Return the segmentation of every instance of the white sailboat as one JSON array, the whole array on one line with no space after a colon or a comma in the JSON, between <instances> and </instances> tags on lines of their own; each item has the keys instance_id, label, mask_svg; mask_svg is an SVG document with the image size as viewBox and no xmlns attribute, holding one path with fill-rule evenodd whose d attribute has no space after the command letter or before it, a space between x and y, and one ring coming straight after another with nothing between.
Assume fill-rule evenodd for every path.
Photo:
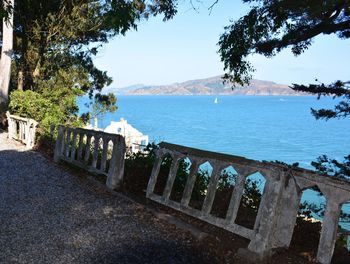
<instances>
[{"instance_id":1,"label":"white sailboat","mask_svg":"<svg viewBox=\"0 0 350 264\"><path fill-rule=\"evenodd\" d=\"M219 103L218 102L218 98L216 97L214 101L215 104Z\"/></svg>"}]
</instances>

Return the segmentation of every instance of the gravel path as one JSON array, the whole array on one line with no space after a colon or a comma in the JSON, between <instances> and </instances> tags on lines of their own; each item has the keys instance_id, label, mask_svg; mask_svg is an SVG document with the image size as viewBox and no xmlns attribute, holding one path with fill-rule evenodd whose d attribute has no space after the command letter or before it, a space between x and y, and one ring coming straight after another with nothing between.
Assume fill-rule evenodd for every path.
<instances>
[{"instance_id":1,"label":"gravel path","mask_svg":"<svg viewBox=\"0 0 350 264\"><path fill-rule=\"evenodd\" d=\"M37 152L26 151L22 145L14 141L8 141L6 133L0 131L0 263L149 263L205 263L209 261L208 257L190 247L185 235L167 232L163 225L157 224L157 220L143 210L141 206L122 197L117 197L90 187L81 179L70 174L57 166Z\"/></svg>"}]
</instances>

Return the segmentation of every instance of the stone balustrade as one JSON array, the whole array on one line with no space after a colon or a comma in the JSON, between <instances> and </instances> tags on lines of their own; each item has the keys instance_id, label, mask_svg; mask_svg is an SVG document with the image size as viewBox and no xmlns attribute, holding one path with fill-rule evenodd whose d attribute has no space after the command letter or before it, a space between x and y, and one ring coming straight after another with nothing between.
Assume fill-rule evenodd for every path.
<instances>
[{"instance_id":1,"label":"stone balustrade","mask_svg":"<svg viewBox=\"0 0 350 264\"><path fill-rule=\"evenodd\" d=\"M55 163L62 160L84 169L90 172L107 176L106 184L109 189L116 189L120 188L123 180L124 172L125 149L126 151L125 141L122 136L115 134L111 134L100 131L91 130L79 128L70 128L62 126L58 126L58 134L55 147L54 158Z\"/></svg>"},{"instance_id":2,"label":"stone balustrade","mask_svg":"<svg viewBox=\"0 0 350 264\"><path fill-rule=\"evenodd\" d=\"M10 139L14 139L19 141L25 144L27 149L31 149L34 147L35 141L36 129L38 125L38 124L35 120L28 118L24 118L16 115L12 115L8 112L6 112L6 114L8 122L8 136Z\"/></svg>"},{"instance_id":3,"label":"stone balustrade","mask_svg":"<svg viewBox=\"0 0 350 264\"><path fill-rule=\"evenodd\" d=\"M257 259L263 259L270 256L275 248L289 247L291 240L299 208L302 191L312 187L318 187L326 199L326 206L318 248L317 261L324 264L330 263L334 249L341 205L350 200L350 183L345 181L318 174L312 171L299 168L293 168L279 164L246 159L242 157L228 155L205 151L167 143L161 143L147 188L147 197L155 201L246 238L250 240L248 249L240 250ZM262 191L261 201L253 228L247 228L235 222L242 197L247 176L258 172L266 179L265 185ZM211 214L211 211L221 171L228 166L232 166L237 173L237 179L229 203L225 218L220 218ZM208 161L213 168L204 201L201 209L195 209L188 204L194 187L199 166ZM180 161L186 158L192 163L180 203L170 198ZM163 193L155 194L155 188L164 157L171 157L172 162Z\"/></svg>"}]
</instances>

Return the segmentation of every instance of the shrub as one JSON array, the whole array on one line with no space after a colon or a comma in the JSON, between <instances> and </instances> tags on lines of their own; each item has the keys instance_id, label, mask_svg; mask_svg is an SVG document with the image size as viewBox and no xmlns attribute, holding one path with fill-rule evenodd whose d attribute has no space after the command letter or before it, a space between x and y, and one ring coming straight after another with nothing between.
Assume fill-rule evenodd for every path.
<instances>
[{"instance_id":1,"label":"shrub","mask_svg":"<svg viewBox=\"0 0 350 264\"><path fill-rule=\"evenodd\" d=\"M50 129L50 125L67 124L74 126L79 126L83 124L78 118L77 116L66 111L66 106L72 102L68 102L72 99L71 98L62 96L59 104L53 97L46 94L40 93L33 91L29 90L23 91L17 90L12 92L10 98L9 111L13 114L28 118L31 118L39 122L39 131L41 136L45 136L49 135Z\"/></svg>"}]
</instances>

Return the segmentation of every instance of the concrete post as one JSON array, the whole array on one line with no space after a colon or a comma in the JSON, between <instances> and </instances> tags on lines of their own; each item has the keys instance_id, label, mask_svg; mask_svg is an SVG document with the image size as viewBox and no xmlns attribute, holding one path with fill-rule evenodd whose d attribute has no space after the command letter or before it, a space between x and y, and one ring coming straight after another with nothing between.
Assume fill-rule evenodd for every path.
<instances>
[{"instance_id":1,"label":"concrete post","mask_svg":"<svg viewBox=\"0 0 350 264\"><path fill-rule=\"evenodd\" d=\"M122 187L122 183L124 174L124 166L125 156L126 146L124 137L119 136L117 141L113 141L113 149L112 158L110 162L110 167L108 173L106 184L106 185L109 189L116 190L120 189Z\"/></svg>"},{"instance_id":2,"label":"concrete post","mask_svg":"<svg viewBox=\"0 0 350 264\"><path fill-rule=\"evenodd\" d=\"M55 162L59 162L60 160L61 154L62 156L62 152L64 145L64 136L65 128L62 126L58 126L58 133L55 146L54 155L54 160Z\"/></svg>"},{"instance_id":3,"label":"concrete post","mask_svg":"<svg viewBox=\"0 0 350 264\"><path fill-rule=\"evenodd\" d=\"M340 212L340 204L335 201L331 198L331 199L327 201L325 213L322 225L321 235L317 255L317 261L322 264L327 264L331 263L331 261L334 249L336 238L338 223Z\"/></svg>"},{"instance_id":4,"label":"concrete post","mask_svg":"<svg viewBox=\"0 0 350 264\"><path fill-rule=\"evenodd\" d=\"M283 189L282 197L279 201L278 209L278 217L276 225L274 228L273 248L289 247L293 234L298 212L302 191L298 187L293 177L289 177L289 179L286 179L286 184Z\"/></svg>"},{"instance_id":5,"label":"concrete post","mask_svg":"<svg viewBox=\"0 0 350 264\"><path fill-rule=\"evenodd\" d=\"M11 140L13 136L13 127L14 129L13 121L11 117L9 112L7 110L6 114L8 122L8 136Z\"/></svg>"},{"instance_id":6,"label":"concrete post","mask_svg":"<svg viewBox=\"0 0 350 264\"><path fill-rule=\"evenodd\" d=\"M176 176L180 160L180 157L178 156L174 156L172 162L166 185L163 192L163 196L162 198L164 201L169 199L173 185L175 181Z\"/></svg>"},{"instance_id":7,"label":"concrete post","mask_svg":"<svg viewBox=\"0 0 350 264\"><path fill-rule=\"evenodd\" d=\"M248 246L249 250L256 254L255 258L262 260L270 256L273 245L273 231L276 224L278 214L277 207L282 191L284 183L284 180L267 180L265 184L265 188L262 199L260 203L258 214L254 227L257 232L257 234L254 239L252 239Z\"/></svg>"},{"instance_id":8,"label":"concrete post","mask_svg":"<svg viewBox=\"0 0 350 264\"><path fill-rule=\"evenodd\" d=\"M196 159L192 159L193 163L191 167L189 176L188 176L183 194L181 201L181 205L184 206L188 206L191 198L191 196L194 186L196 179L197 174L200 163L200 161Z\"/></svg>"},{"instance_id":9,"label":"concrete post","mask_svg":"<svg viewBox=\"0 0 350 264\"><path fill-rule=\"evenodd\" d=\"M164 154L160 152L162 151L160 150L158 150L156 154L156 157L155 162L153 166L150 178L148 183L146 196L147 198L153 193L156 183L157 177L159 173L163 157L164 157Z\"/></svg>"},{"instance_id":10,"label":"concrete post","mask_svg":"<svg viewBox=\"0 0 350 264\"><path fill-rule=\"evenodd\" d=\"M25 128L24 126L25 133L24 131L25 135L26 149L31 149L34 144L34 142L32 142L31 127L32 123L30 119L29 120L28 118L26 123L24 123Z\"/></svg>"}]
</instances>

